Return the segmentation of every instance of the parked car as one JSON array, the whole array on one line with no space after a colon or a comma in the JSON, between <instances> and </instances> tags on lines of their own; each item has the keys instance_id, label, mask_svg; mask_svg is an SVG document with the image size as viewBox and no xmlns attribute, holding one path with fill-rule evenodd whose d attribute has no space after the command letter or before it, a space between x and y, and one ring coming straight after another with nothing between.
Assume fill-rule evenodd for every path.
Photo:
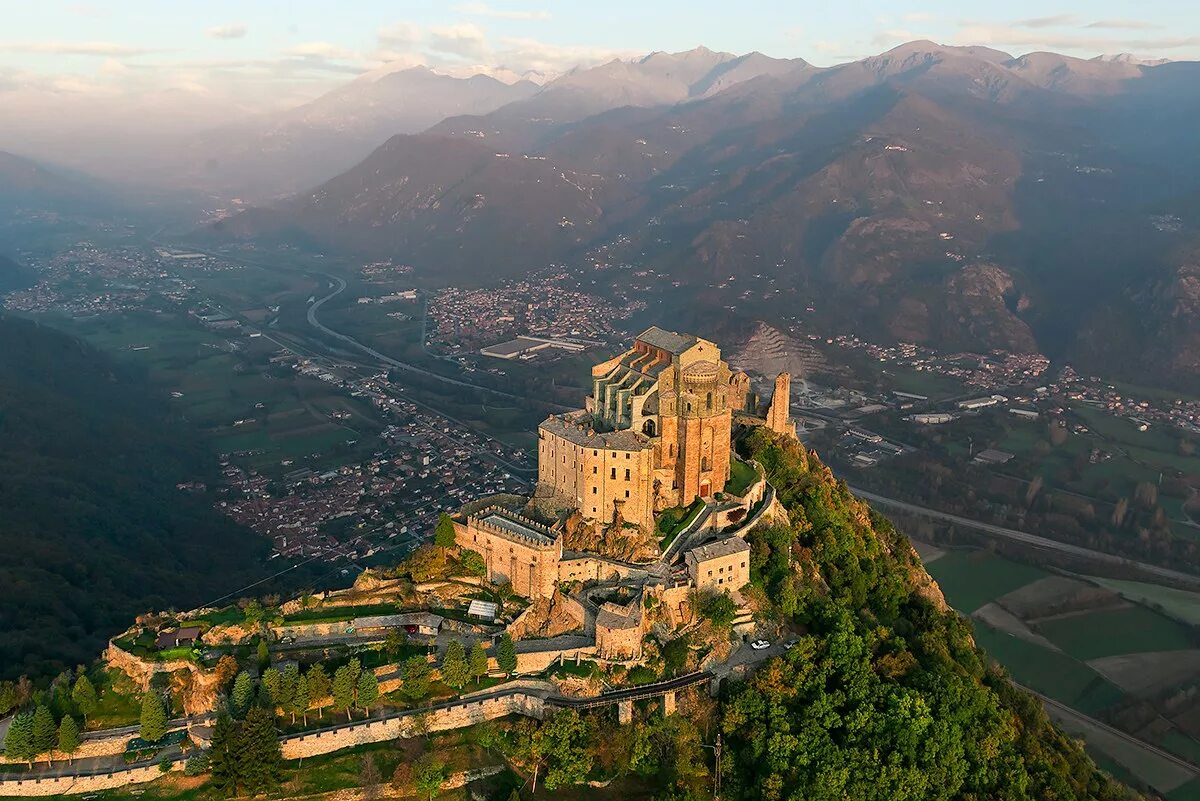
<instances>
[{"instance_id":1,"label":"parked car","mask_svg":"<svg viewBox=\"0 0 1200 801\"><path fill-rule=\"evenodd\" d=\"M759 639L751 642L751 648L755 650L763 650L770 647L770 642L764 639Z\"/></svg>"},{"instance_id":2,"label":"parked car","mask_svg":"<svg viewBox=\"0 0 1200 801\"><path fill-rule=\"evenodd\" d=\"M798 644L799 640L793 639L785 643L785 650L790 650Z\"/></svg>"}]
</instances>

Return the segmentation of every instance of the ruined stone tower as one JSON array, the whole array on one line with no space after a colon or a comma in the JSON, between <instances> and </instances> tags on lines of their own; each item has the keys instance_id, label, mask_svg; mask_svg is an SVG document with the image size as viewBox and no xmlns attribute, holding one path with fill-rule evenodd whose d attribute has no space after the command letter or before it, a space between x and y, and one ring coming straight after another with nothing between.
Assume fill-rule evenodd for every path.
<instances>
[{"instance_id":1,"label":"ruined stone tower","mask_svg":"<svg viewBox=\"0 0 1200 801\"><path fill-rule=\"evenodd\" d=\"M772 431L794 437L796 436L795 423L790 417L790 373L782 372L777 377L775 381L774 393L767 414L767 425Z\"/></svg>"}]
</instances>

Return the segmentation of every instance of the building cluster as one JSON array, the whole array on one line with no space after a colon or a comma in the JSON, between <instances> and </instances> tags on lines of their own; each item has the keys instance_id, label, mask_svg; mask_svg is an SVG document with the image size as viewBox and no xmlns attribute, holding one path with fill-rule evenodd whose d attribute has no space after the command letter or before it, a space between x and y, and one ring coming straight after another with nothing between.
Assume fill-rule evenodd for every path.
<instances>
[{"instance_id":1,"label":"building cluster","mask_svg":"<svg viewBox=\"0 0 1200 801\"><path fill-rule=\"evenodd\" d=\"M783 374L776 382L777 394L761 416L747 374L730 370L715 342L654 327L640 334L628 350L592 368L592 391L583 410L549 417L539 426L537 483L534 493L518 504L481 500L463 507L455 519L457 545L481 554L489 581L510 582L514 592L534 600L553 598L562 583L579 581L638 588L633 598L620 602L605 599L593 605L596 654L606 658L635 659L641 655L641 639L649 623L643 611L646 596L677 610L691 591L737 594L749 581L749 548L744 535L765 513L777 513L773 494L761 472L752 466L757 479L731 493L733 425L762 425L794 437L794 423L788 413L789 378ZM606 547L609 543L655 532L660 514L681 509L693 510L680 533L647 558L615 557ZM596 536L579 538L580 530L591 530Z\"/></svg>"},{"instance_id":2,"label":"building cluster","mask_svg":"<svg viewBox=\"0 0 1200 801\"><path fill-rule=\"evenodd\" d=\"M582 290L578 276L563 269L542 272L492 288L474 290L450 288L439 291L428 303L429 328L427 333L428 345L435 350L454 355L489 347L522 336L578 342L614 341L620 333L617 324L633 311Z\"/></svg>"}]
</instances>

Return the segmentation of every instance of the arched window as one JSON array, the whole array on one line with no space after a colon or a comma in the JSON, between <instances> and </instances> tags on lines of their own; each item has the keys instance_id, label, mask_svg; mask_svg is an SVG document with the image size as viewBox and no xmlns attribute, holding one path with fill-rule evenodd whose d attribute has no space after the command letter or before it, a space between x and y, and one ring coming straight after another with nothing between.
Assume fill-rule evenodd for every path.
<instances>
[{"instance_id":1,"label":"arched window","mask_svg":"<svg viewBox=\"0 0 1200 801\"><path fill-rule=\"evenodd\" d=\"M643 428L643 433L650 437L656 436L655 429L655 422L652 418L645 421Z\"/></svg>"},{"instance_id":2,"label":"arched window","mask_svg":"<svg viewBox=\"0 0 1200 801\"><path fill-rule=\"evenodd\" d=\"M713 406L713 395L711 391L706 394L706 404L708 410L712 410Z\"/></svg>"}]
</instances>

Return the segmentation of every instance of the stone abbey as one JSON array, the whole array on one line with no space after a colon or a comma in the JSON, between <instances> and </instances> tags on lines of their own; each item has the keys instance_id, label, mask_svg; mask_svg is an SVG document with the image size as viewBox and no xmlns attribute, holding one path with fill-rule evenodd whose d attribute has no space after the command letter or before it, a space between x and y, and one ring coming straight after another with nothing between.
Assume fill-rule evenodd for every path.
<instances>
[{"instance_id":1,"label":"stone abbey","mask_svg":"<svg viewBox=\"0 0 1200 801\"><path fill-rule=\"evenodd\" d=\"M616 519L653 529L655 513L671 507L689 506L696 498L710 498L723 490L729 477L733 412L750 409L749 376L731 371L715 343L690 335L683 335L653 327L638 336L629 350L592 368L593 391L584 410L548 418L538 429L538 492L564 508L575 508L588 519L607 522Z\"/></svg>"}]
</instances>

